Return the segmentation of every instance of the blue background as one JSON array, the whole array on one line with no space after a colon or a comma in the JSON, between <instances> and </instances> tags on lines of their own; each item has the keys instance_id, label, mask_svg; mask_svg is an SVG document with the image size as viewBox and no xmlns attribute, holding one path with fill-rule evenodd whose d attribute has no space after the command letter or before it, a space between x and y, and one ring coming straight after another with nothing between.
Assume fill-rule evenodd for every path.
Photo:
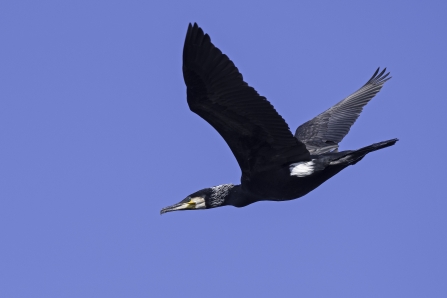
<instances>
[{"instance_id":1,"label":"blue background","mask_svg":"<svg viewBox=\"0 0 447 298\"><path fill-rule=\"evenodd\" d=\"M219 1L185 1L1 1L0 7L0 297L447 297L447 234L446 161L447 1ZM398 136L398 145L371 154L355 166L348 168L302 199L288 202L260 202L241 209L229 207L193 212L181 212L158 215L161 208L179 201L198 189L224 183L239 183L240 169L225 142L206 122L188 110L181 68L182 49L188 22L198 22L211 37L213 42L236 63L248 83L269 99L293 130L361 87L379 66L388 67L393 77L367 107L341 144L341 150L354 149Z\"/></svg>"}]
</instances>

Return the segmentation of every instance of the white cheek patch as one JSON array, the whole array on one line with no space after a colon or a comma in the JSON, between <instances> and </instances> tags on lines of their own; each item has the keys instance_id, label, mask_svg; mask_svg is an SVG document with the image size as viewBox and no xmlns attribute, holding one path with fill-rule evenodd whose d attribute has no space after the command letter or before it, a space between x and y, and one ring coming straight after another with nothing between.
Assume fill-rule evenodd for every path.
<instances>
[{"instance_id":1,"label":"white cheek patch","mask_svg":"<svg viewBox=\"0 0 447 298\"><path fill-rule=\"evenodd\" d=\"M203 198L199 197L194 197L196 198L192 198L191 201L195 202L195 208L193 209L202 209L206 208L205 204L205 200Z\"/></svg>"},{"instance_id":2,"label":"white cheek patch","mask_svg":"<svg viewBox=\"0 0 447 298\"><path fill-rule=\"evenodd\" d=\"M294 163L289 165L290 174L291 176L304 177L308 176L314 173L316 169L315 168L315 164L313 160L311 161Z\"/></svg>"}]
</instances>

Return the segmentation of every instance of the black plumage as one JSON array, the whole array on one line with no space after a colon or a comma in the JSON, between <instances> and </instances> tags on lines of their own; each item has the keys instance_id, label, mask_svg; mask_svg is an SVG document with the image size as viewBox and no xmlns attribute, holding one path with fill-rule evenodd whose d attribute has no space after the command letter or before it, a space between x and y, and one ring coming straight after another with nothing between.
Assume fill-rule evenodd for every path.
<instances>
[{"instance_id":1,"label":"black plumage","mask_svg":"<svg viewBox=\"0 0 447 298\"><path fill-rule=\"evenodd\" d=\"M161 213L178 210L204 209L227 205L242 207L257 201L266 200L280 201L293 199L303 196L346 167L360 161L367 153L393 145L397 139L374 144L355 151L346 151L338 152L338 144L348 132L366 104L379 92L385 82L390 79L384 69L379 75L379 68L371 79L360 89L320 115L298 127L294 137L285 121L268 101L245 82L242 76L232 61L211 43L210 37L196 24L189 24L183 51L183 73L187 91L187 101L191 110L212 125L225 140L235 157L242 171L241 185L227 184L201 190L189 196L179 203L162 209Z\"/></svg>"}]
</instances>

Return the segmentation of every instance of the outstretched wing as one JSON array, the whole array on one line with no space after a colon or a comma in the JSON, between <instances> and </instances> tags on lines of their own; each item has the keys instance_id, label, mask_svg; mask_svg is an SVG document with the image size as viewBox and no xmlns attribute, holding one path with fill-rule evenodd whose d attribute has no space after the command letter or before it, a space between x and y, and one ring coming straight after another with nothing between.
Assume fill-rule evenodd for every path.
<instances>
[{"instance_id":1,"label":"outstretched wing","mask_svg":"<svg viewBox=\"0 0 447 298\"><path fill-rule=\"evenodd\" d=\"M338 144L347 134L352 126L359 116L362 111L364 106L380 91L384 83L390 79L389 72L385 74L386 68L379 73L379 67L368 82L358 90L329 109L298 127L294 136L306 145L311 154L320 154L338 150Z\"/></svg>"},{"instance_id":2,"label":"outstretched wing","mask_svg":"<svg viewBox=\"0 0 447 298\"><path fill-rule=\"evenodd\" d=\"M185 83L187 87L187 99L190 109L201 117L214 127L224 139L232 151L244 175L248 175L282 165L288 162L309 160L310 156L304 144L294 138L287 124L270 103L245 82L238 70L230 59L211 43L210 37L196 24L189 24L183 51L183 72Z\"/></svg>"}]
</instances>

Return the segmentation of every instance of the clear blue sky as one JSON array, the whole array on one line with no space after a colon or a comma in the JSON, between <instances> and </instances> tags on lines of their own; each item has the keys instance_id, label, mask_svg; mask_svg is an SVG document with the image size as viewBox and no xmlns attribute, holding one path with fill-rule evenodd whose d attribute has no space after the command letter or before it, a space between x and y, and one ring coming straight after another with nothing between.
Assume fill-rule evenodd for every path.
<instances>
[{"instance_id":1,"label":"clear blue sky","mask_svg":"<svg viewBox=\"0 0 447 298\"><path fill-rule=\"evenodd\" d=\"M1 1L0 11L0 297L447 297L447 197L446 192L447 64L447 1L191 1ZM388 67L393 77L366 108L341 145L341 149L354 149L398 136L398 145L369 155L357 165L348 168L305 197L291 202L260 202L241 209L227 207L203 211L158 214L161 208L179 201L196 190L221 183L239 183L240 169L225 142L206 122L188 110L181 68L182 49L188 22L198 22L211 37L213 42L236 63L248 83L268 98L293 129L339 101L365 83L379 66Z\"/></svg>"}]
</instances>

